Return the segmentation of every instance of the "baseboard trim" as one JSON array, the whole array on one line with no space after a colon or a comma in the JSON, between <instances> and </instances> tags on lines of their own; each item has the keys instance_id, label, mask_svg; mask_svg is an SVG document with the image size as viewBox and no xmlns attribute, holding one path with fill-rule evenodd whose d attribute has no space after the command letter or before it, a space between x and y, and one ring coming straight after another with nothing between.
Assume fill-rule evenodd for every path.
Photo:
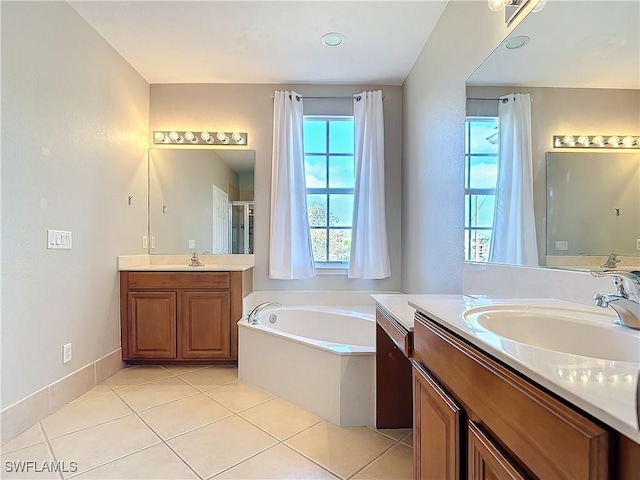
<instances>
[{"instance_id":1,"label":"baseboard trim","mask_svg":"<svg viewBox=\"0 0 640 480\"><path fill-rule=\"evenodd\" d=\"M94 362L41 389L25 398L7 407L0 412L0 445L4 445L21 433L83 394L123 368L121 348L118 349L100 358Z\"/></svg>"}]
</instances>

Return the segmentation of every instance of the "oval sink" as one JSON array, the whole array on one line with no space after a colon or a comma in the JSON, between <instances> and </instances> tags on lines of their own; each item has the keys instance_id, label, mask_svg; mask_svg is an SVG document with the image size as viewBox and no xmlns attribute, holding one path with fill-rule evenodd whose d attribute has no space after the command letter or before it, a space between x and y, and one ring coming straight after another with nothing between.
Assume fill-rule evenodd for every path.
<instances>
[{"instance_id":1,"label":"oval sink","mask_svg":"<svg viewBox=\"0 0 640 480\"><path fill-rule=\"evenodd\" d=\"M524 344L549 350L588 357L610 360L640 363L640 332L612 324L610 315L570 309L514 305L494 306L472 308L464 312L463 316L473 333L483 336L488 332Z\"/></svg>"}]
</instances>

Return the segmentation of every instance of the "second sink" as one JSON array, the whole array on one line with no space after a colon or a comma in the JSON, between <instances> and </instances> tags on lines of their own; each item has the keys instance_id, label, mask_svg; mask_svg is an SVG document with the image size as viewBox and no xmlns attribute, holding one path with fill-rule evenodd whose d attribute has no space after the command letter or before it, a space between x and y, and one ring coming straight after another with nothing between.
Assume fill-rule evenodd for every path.
<instances>
[{"instance_id":1,"label":"second sink","mask_svg":"<svg viewBox=\"0 0 640 480\"><path fill-rule=\"evenodd\" d=\"M475 333L486 334L488 332L521 343L544 349L595 358L618 361L640 363L640 333L611 324L611 317L597 313L575 310L534 306L510 305L494 305L491 306L471 308L463 314L464 318Z\"/></svg>"}]
</instances>

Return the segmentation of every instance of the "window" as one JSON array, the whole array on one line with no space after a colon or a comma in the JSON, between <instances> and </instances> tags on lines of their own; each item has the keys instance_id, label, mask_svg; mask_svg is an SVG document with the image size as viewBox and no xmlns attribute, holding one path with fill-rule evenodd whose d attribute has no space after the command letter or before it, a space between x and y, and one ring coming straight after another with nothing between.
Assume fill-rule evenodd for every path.
<instances>
[{"instance_id":1,"label":"window","mask_svg":"<svg viewBox=\"0 0 640 480\"><path fill-rule=\"evenodd\" d=\"M493 223L498 167L498 119L494 117L468 117L465 126L465 217L464 221L465 245L465 260L488 262Z\"/></svg>"},{"instance_id":2,"label":"window","mask_svg":"<svg viewBox=\"0 0 640 480\"><path fill-rule=\"evenodd\" d=\"M354 195L354 132L353 117L329 117L305 116L303 127L307 205L313 256L316 266L329 266L346 267L349 263Z\"/></svg>"}]
</instances>

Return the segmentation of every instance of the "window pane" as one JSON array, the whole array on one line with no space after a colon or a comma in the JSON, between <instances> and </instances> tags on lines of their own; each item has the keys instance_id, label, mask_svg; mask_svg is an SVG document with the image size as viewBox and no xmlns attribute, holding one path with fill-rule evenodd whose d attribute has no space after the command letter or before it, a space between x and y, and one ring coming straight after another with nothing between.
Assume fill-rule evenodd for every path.
<instances>
[{"instance_id":1,"label":"window pane","mask_svg":"<svg viewBox=\"0 0 640 480\"><path fill-rule=\"evenodd\" d=\"M491 237L491 230L481 230L477 231L471 231L470 261L480 261L484 262L488 261Z\"/></svg>"},{"instance_id":2,"label":"window pane","mask_svg":"<svg viewBox=\"0 0 640 480\"><path fill-rule=\"evenodd\" d=\"M345 262L349 261L350 256L351 236L351 229L341 229L337 230L331 229L329 235L329 261L334 261Z\"/></svg>"},{"instance_id":3,"label":"window pane","mask_svg":"<svg viewBox=\"0 0 640 480\"><path fill-rule=\"evenodd\" d=\"M327 239L326 230L318 229L311 229L310 234L311 237L312 249L314 261L318 262L327 261Z\"/></svg>"},{"instance_id":4,"label":"window pane","mask_svg":"<svg viewBox=\"0 0 640 480\"><path fill-rule=\"evenodd\" d=\"M325 121L317 120L304 120L303 125L303 133L304 151L307 153L326 153L326 133L327 124Z\"/></svg>"},{"instance_id":5,"label":"window pane","mask_svg":"<svg viewBox=\"0 0 640 480\"><path fill-rule=\"evenodd\" d=\"M307 195L307 205L308 217L310 226L327 226L327 195L311 194L313 195Z\"/></svg>"},{"instance_id":6,"label":"window pane","mask_svg":"<svg viewBox=\"0 0 640 480\"><path fill-rule=\"evenodd\" d=\"M305 158L305 180L307 188L326 188L327 177L326 162L326 156L311 156L307 155Z\"/></svg>"},{"instance_id":7,"label":"window pane","mask_svg":"<svg viewBox=\"0 0 640 480\"><path fill-rule=\"evenodd\" d=\"M469 226L474 227L487 227L491 228L493 223L494 210L495 206L495 195L471 195L470 218Z\"/></svg>"},{"instance_id":8,"label":"window pane","mask_svg":"<svg viewBox=\"0 0 640 480\"><path fill-rule=\"evenodd\" d=\"M353 208L354 198L353 194L331 194L329 201L329 225L334 226L351 226L353 213Z\"/></svg>"},{"instance_id":9,"label":"window pane","mask_svg":"<svg viewBox=\"0 0 640 480\"><path fill-rule=\"evenodd\" d=\"M470 171L469 188L496 188L498 171L498 161L497 156L481 157L472 156L470 159Z\"/></svg>"},{"instance_id":10,"label":"window pane","mask_svg":"<svg viewBox=\"0 0 640 480\"><path fill-rule=\"evenodd\" d=\"M498 121L496 119L489 121L478 121L470 120L470 136L469 153L475 154L482 153L489 153L498 154Z\"/></svg>"},{"instance_id":11,"label":"window pane","mask_svg":"<svg viewBox=\"0 0 640 480\"><path fill-rule=\"evenodd\" d=\"M329 137L330 153L353 153L354 149L354 130L353 121L331 121L329 127Z\"/></svg>"},{"instance_id":12,"label":"window pane","mask_svg":"<svg viewBox=\"0 0 640 480\"><path fill-rule=\"evenodd\" d=\"M355 181L354 174L354 160L352 156L344 157L339 157L331 156L329 161L330 168L329 177L329 188L354 188Z\"/></svg>"}]
</instances>

